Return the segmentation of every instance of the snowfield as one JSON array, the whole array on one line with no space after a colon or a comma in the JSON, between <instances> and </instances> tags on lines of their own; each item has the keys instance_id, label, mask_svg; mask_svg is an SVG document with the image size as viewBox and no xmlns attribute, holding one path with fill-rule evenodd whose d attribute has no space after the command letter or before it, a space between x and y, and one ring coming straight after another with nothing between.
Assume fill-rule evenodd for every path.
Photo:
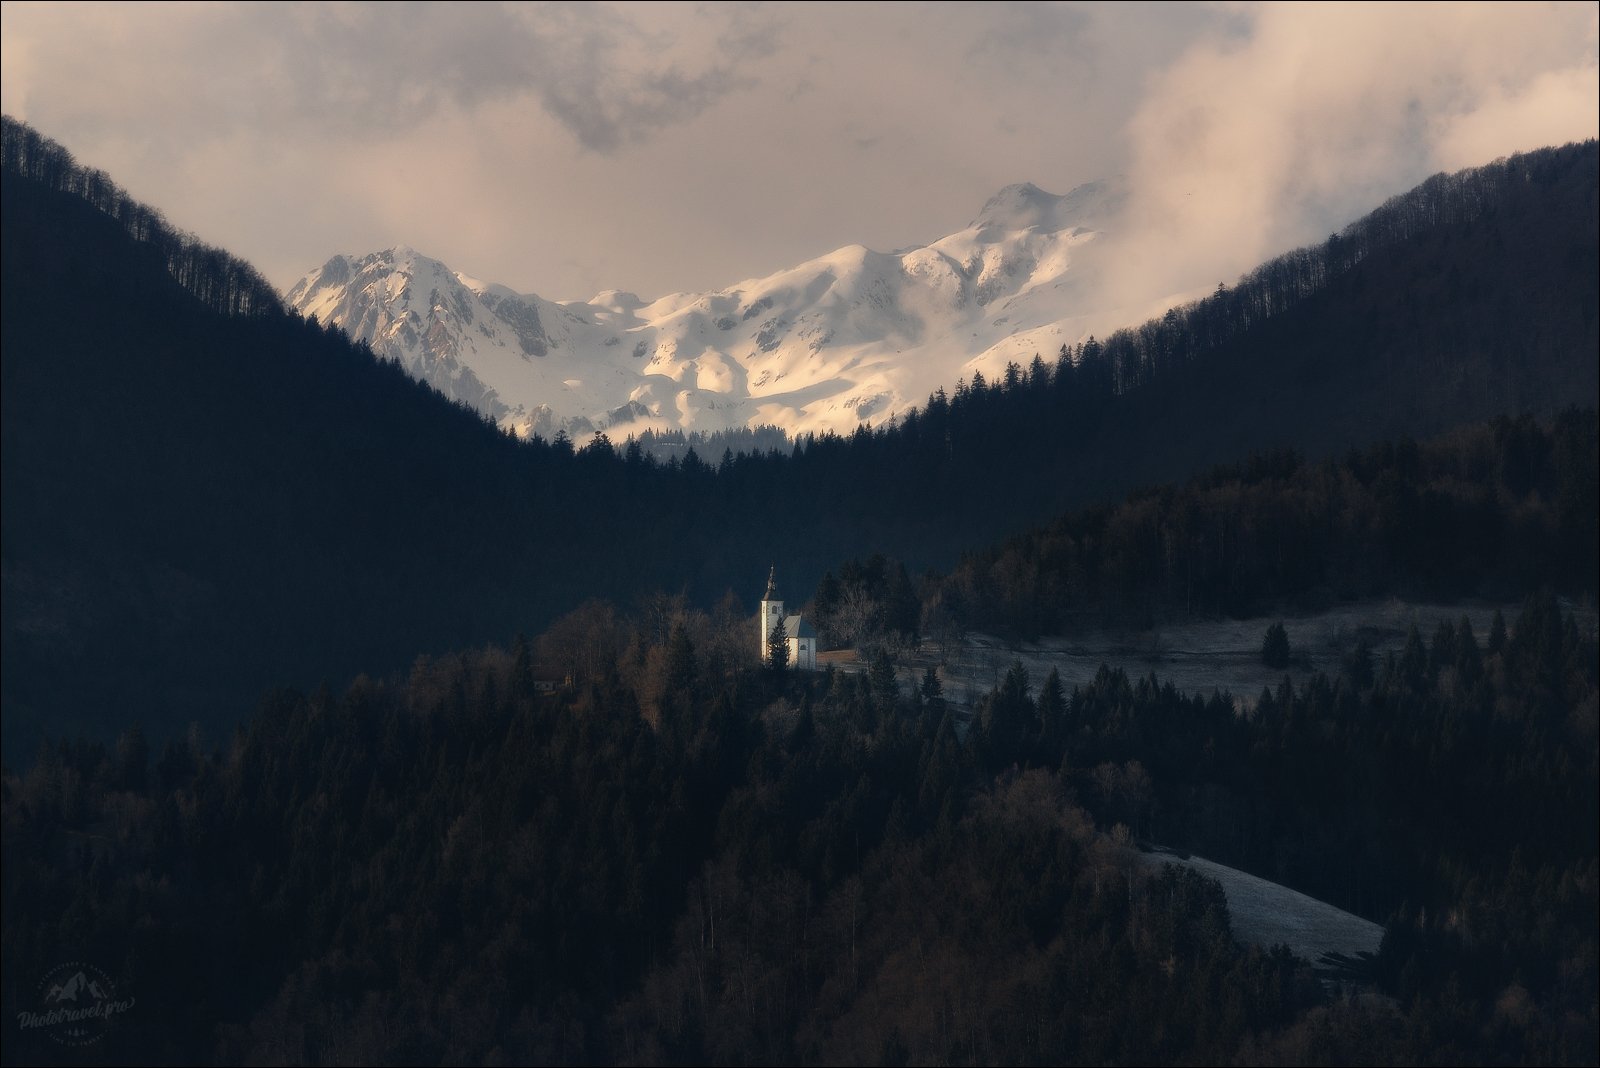
<instances>
[{"instance_id":1,"label":"snowfield","mask_svg":"<svg viewBox=\"0 0 1600 1068\"><path fill-rule=\"evenodd\" d=\"M790 432L849 431L863 421L880 423L977 373L994 379L1011 360L1026 366L1036 354L1052 362L1062 346L1142 318L1152 309L1108 309L1100 290L1106 256L1115 254L1114 219L1125 197L1121 181L1102 181L1056 196L1025 182L999 191L965 229L924 246L882 253L854 244L766 277L748 279L711 294L677 293L651 301L610 289L583 301L556 302L480 280L404 246L362 256L335 256L292 287L286 298L294 309L343 329L431 384L524 435L565 429L578 442L598 428L617 438L648 429L715 430L772 423Z\"/></svg>"}]
</instances>

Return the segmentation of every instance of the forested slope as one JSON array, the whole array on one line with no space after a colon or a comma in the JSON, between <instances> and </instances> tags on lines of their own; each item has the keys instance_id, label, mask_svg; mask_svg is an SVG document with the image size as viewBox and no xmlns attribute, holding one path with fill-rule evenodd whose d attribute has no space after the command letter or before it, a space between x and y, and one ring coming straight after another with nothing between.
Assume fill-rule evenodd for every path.
<instances>
[{"instance_id":1,"label":"forested slope","mask_svg":"<svg viewBox=\"0 0 1600 1068\"><path fill-rule=\"evenodd\" d=\"M53 143L8 118L4 126L3 329L4 718L6 755L30 752L40 733L111 732L133 717L161 733L190 721L234 723L267 686L398 670L415 656L536 630L593 595L630 603L656 590L681 591L705 606L732 592L752 599L773 562L796 601L842 558L885 551L920 572L1059 512L1268 446L1297 447L1314 458L1402 427L1414 433L1504 411L1550 413L1567 403L1592 403L1595 390L1596 145L1545 150L1424 185L1318 249L1277 260L1235 287L1145 327L1009 373L1000 381L961 383L890 425L802 443L790 451L658 463L629 443L515 442L335 333L283 314L248 266L175 231Z\"/></svg>"},{"instance_id":2,"label":"forested slope","mask_svg":"<svg viewBox=\"0 0 1600 1068\"><path fill-rule=\"evenodd\" d=\"M35 1006L37 977L67 958L95 963L136 1001L93 1052L125 1062L1168 1063L1593 1063L1596 1051L1596 646L1547 598L1532 598L1519 618L1484 635L1449 625L1374 670L1279 687L1244 716L1224 696L1192 697L1111 671L1074 692L1011 670L963 738L935 684L907 691L890 672L784 678L717 659L720 623L681 606L655 621L599 609L531 644L420 661L406 679L271 696L228 744L180 739L155 749L134 729L112 746L64 741L3 782L4 882L3 1007L8 1020ZM1139 835L1228 859L1389 923L1382 953L1348 973L1392 1000L1329 998L1304 961L1234 945L1221 889L1188 871L1149 872L1129 852ZM536 660L558 655L575 627L592 634L568 692L537 693ZM37 1031L5 1043L7 1062L59 1062L72 1055Z\"/></svg>"}]
</instances>

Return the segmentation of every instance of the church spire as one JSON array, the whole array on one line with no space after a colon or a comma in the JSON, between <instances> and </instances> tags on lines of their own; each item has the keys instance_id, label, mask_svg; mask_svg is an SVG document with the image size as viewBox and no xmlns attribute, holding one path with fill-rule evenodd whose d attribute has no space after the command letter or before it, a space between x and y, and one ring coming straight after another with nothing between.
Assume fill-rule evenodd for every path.
<instances>
[{"instance_id":1,"label":"church spire","mask_svg":"<svg viewBox=\"0 0 1600 1068\"><path fill-rule=\"evenodd\" d=\"M769 578L764 598L764 600L775 600L778 596L775 583L775 565L772 565L769 571Z\"/></svg>"}]
</instances>

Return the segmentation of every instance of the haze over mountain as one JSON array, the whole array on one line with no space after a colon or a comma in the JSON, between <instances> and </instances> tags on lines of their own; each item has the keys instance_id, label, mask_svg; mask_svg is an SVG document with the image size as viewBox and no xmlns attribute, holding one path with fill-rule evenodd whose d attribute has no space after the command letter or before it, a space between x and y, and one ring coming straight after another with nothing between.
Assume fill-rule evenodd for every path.
<instances>
[{"instance_id":1,"label":"haze over mountain","mask_svg":"<svg viewBox=\"0 0 1600 1068\"><path fill-rule=\"evenodd\" d=\"M609 290L582 302L556 302L479 280L408 247L394 248L360 257L335 256L288 291L291 307L345 330L445 393L524 435L564 428L578 439L599 428L615 436L651 429L715 430L771 424L792 432L847 431L863 421L880 422L979 372L993 378L1010 362L1052 355L1095 330L1134 321L1152 309L1107 309L1099 284L1116 247L1112 224L1125 196L1124 182L1111 180L1085 184L1060 197L1025 182L999 190L965 229L927 245L885 253L854 244L777 273L702 294L676 293L653 300Z\"/></svg>"}]
</instances>

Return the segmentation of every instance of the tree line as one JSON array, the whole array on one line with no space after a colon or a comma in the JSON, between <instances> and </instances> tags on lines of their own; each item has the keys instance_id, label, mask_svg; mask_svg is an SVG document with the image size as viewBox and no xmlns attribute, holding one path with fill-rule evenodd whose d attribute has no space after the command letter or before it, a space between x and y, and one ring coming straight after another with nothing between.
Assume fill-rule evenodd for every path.
<instances>
[{"instance_id":1,"label":"tree line","mask_svg":"<svg viewBox=\"0 0 1600 1068\"><path fill-rule=\"evenodd\" d=\"M279 294L254 267L220 249L206 244L194 235L174 229L160 211L136 201L103 171L79 165L68 149L11 116L0 117L0 166L5 174L28 178L51 190L78 198L114 220L131 239L154 250L173 279L207 308L226 315L278 315L287 313Z\"/></svg>"},{"instance_id":2,"label":"tree line","mask_svg":"<svg viewBox=\"0 0 1600 1068\"><path fill-rule=\"evenodd\" d=\"M1117 504L1076 511L991 549L969 553L949 575L924 582L924 619L1030 639L1084 625L1148 625L1160 619L1229 615L1243 618L1286 608L1309 612L1343 601L1382 596L1435 599L1516 597L1544 585L1593 603L1597 593L1600 425L1593 410L1569 409L1548 425L1525 417L1467 426L1422 444L1405 437L1314 464L1292 449L1274 450L1213 469L1187 484L1139 491Z\"/></svg>"}]
</instances>

